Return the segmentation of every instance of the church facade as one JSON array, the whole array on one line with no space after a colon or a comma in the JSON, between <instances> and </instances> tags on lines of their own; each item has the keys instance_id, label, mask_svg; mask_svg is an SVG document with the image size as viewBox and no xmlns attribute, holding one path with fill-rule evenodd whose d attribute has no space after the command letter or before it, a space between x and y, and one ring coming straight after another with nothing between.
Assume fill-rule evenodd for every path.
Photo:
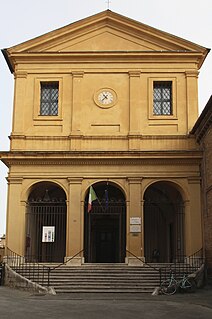
<instances>
[{"instance_id":1,"label":"church facade","mask_svg":"<svg viewBox=\"0 0 212 319\"><path fill-rule=\"evenodd\" d=\"M4 56L15 79L13 126L10 138L10 151L1 153L1 159L8 167L7 247L18 254L40 262L61 262L75 255L79 263L134 263L136 256L148 262L171 262L196 253L203 248L200 179L200 165L202 154L194 136L189 134L198 117L198 72L208 53L208 49L107 10L3 51ZM88 203L91 189L94 197L88 208Z\"/></svg>"}]
</instances>

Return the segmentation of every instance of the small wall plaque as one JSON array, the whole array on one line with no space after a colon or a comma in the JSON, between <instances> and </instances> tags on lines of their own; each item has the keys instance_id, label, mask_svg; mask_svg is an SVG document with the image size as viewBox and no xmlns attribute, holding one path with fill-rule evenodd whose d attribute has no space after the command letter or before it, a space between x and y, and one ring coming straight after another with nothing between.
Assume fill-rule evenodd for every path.
<instances>
[{"instance_id":1,"label":"small wall plaque","mask_svg":"<svg viewBox=\"0 0 212 319\"><path fill-rule=\"evenodd\" d=\"M141 231L141 225L130 225L130 233L140 233Z\"/></svg>"},{"instance_id":2,"label":"small wall plaque","mask_svg":"<svg viewBox=\"0 0 212 319\"><path fill-rule=\"evenodd\" d=\"M141 225L141 218L139 217L131 217L130 220L130 225Z\"/></svg>"}]
</instances>

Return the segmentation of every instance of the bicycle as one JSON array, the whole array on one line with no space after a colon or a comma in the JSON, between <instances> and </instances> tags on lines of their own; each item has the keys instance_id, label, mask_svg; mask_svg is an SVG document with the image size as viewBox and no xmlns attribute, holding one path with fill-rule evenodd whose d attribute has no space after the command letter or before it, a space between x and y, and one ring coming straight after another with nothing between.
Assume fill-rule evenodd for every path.
<instances>
[{"instance_id":1,"label":"bicycle","mask_svg":"<svg viewBox=\"0 0 212 319\"><path fill-rule=\"evenodd\" d=\"M187 291L191 292L195 291L196 287L195 281L190 279L189 277L184 274L182 279L178 280L175 279L173 272L170 273L170 278L162 282L161 285L160 289L162 293L163 294L168 295L172 295L176 293L177 291L177 290L181 289L181 291Z\"/></svg>"}]
</instances>

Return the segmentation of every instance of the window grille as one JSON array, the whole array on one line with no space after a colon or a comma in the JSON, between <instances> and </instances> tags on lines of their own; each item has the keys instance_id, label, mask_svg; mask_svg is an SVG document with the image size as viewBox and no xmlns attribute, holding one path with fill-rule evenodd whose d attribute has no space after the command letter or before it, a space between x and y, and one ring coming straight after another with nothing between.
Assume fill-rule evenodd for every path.
<instances>
[{"instance_id":1,"label":"window grille","mask_svg":"<svg viewBox=\"0 0 212 319\"><path fill-rule=\"evenodd\" d=\"M41 82L41 90L40 109L40 115L47 116L54 116L58 115L58 105L59 87L59 83L57 82Z\"/></svg>"},{"instance_id":2,"label":"window grille","mask_svg":"<svg viewBox=\"0 0 212 319\"><path fill-rule=\"evenodd\" d=\"M153 87L154 85L153 92L153 114L156 115L172 115L172 82L170 81L157 81L159 82L154 82Z\"/></svg>"}]
</instances>

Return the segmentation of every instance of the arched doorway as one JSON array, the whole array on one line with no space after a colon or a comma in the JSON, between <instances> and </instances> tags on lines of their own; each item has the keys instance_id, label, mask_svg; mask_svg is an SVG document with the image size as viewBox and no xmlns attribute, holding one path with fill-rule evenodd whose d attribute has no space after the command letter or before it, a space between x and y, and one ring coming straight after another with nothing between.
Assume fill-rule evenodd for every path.
<instances>
[{"instance_id":1,"label":"arched doorway","mask_svg":"<svg viewBox=\"0 0 212 319\"><path fill-rule=\"evenodd\" d=\"M84 221L84 246L85 262L98 263L120 263L125 261L126 249L126 210L125 197L122 191L116 185L105 182L100 182L93 185L92 186L96 194L97 199L93 201L91 211L88 212L88 205L89 189L85 198Z\"/></svg>"},{"instance_id":2,"label":"arched doorway","mask_svg":"<svg viewBox=\"0 0 212 319\"><path fill-rule=\"evenodd\" d=\"M64 191L56 184L49 182L40 182L33 186L28 198L26 218L26 257L28 261L45 262L63 262L65 256L66 246L66 196Z\"/></svg>"},{"instance_id":3,"label":"arched doorway","mask_svg":"<svg viewBox=\"0 0 212 319\"><path fill-rule=\"evenodd\" d=\"M184 206L182 197L175 184L168 182L157 182L148 187L144 195L144 240L145 258L147 262L162 262L164 263L183 260L184 252Z\"/></svg>"}]
</instances>

